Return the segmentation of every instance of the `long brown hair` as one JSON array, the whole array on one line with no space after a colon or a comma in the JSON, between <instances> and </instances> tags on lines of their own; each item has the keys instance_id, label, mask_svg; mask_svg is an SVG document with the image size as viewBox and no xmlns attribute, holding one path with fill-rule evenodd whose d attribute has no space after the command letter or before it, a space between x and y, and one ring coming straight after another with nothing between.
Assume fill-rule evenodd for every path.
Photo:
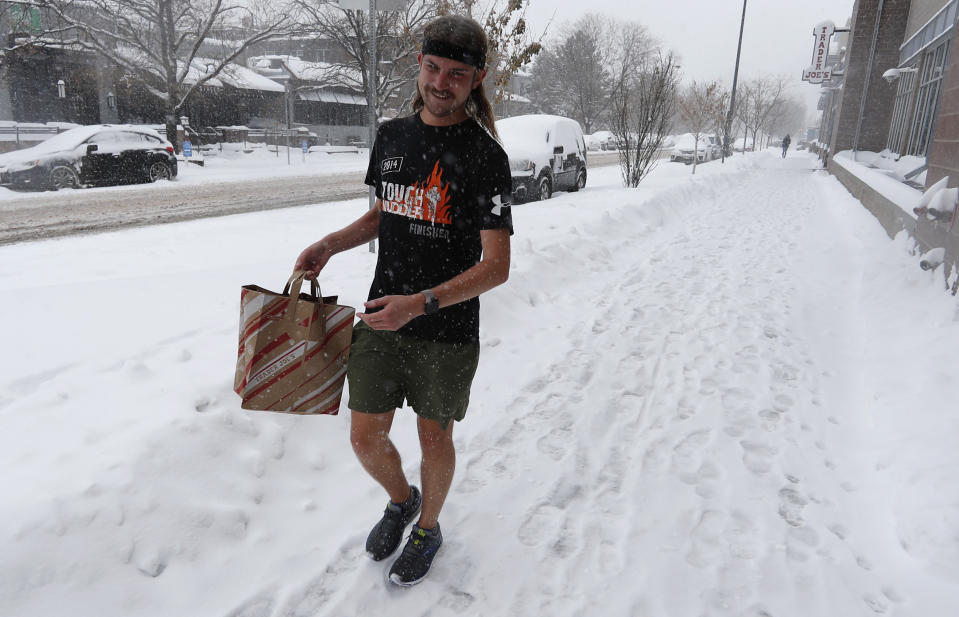
<instances>
[{"instance_id":1,"label":"long brown hair","mask_svg":"<svg viewBox=\"0 0 959 617\"><path fill-rule=\"evenodd\" d=\"M437 40L479 52L485 57L488 50L488 42L486 34L481 25L471 18L459 15L448 15L439 17L428 24L424 30L424 40ZM484 85L482 81L471 93L465 104L466 114L481 124L493 137L498 139L493 108L485 93ZM417 79L416 92L411 103L412 110L417 113L423 109L424 103Z\"/></svg>"}]
</instances>

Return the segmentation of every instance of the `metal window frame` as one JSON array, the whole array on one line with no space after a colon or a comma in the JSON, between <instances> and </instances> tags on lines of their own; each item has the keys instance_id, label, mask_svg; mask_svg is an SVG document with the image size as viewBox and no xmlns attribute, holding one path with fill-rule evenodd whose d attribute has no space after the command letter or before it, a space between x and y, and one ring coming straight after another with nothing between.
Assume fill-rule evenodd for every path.
<instances>
[{"instance_id":1,"label":"metal window frame","mask_svg":"<svg viewBox=\"0 0 959 617\"><path fill-rule=\"evenodd\" d=\"M948 59L951 39L946 38L933 46L928 47L923 55L915 107L909 133L909 142L906 151L908 155L923 157L927 155L928 146L932 137L932 129L938 109L946 63Z\"/></svg>"},{"instance_id":2,"label":"metal window frame","mask_svg":"<svg viewBox=\"0 0 959 617\"><path fill-rule=\"evenodd\" d=\"M914 104L916 100L918 76L918 67L900 67L903 68L916 68L917 72L905 72L900 74L889 133L886 148L900 156L905 152L909 134L907 130L909 126L908 119L912 114Z\"/></svg>"},{"instance_id":3,"label":"metal window frame","mask_svg":"<svg viewBox=\"0 0 959 617\"><path fill-rule=\"evenodd\" d=\"M959 0L953 0L944 6L934 15L911 37L900 46L900 66L906 65L917 55L937 40L940 36L953 29L959 16Z\"/></svg>"}]
</instances>

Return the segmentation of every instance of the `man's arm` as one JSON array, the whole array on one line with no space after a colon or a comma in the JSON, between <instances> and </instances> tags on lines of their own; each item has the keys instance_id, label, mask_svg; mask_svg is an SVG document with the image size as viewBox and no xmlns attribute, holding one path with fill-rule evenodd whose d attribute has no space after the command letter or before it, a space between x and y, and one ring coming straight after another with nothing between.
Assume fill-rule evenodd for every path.
<instances>
[{"instance_id":1,"label":"man's arm","mask_svg":"<svg viewBox=\"0 0 959 617\"><path fill-rule=\"evenodd\" d=\"M314 278L322 269L334 254L359 246L376 238L378 234L380 215L383 202L377 198L373 209L369 210L351 224L335 232L329 234L322 239L306 248L299 256L294 266L294 270L305 270L309 272L308 279Z\"/></svg>"},{"instance_id":2,"label":"man's arm","mask_svg":"<svg viewBox=\"0 0 959 617\"><path fill-rule=\"evenodd\" d=\"M461 274L431 289L438 300L441 308L473 298L503 283L508 279L510 264L510 235L508 229L481 230L482 257L481 261ZM380 311L371 314L361 313L357 315L376 330L397 330L414 318L424 314L425 306L425 297L419 293L409 295L396 295L377 298L365 303L366 308L385 307Z\"/></svg>"}]
</instances>

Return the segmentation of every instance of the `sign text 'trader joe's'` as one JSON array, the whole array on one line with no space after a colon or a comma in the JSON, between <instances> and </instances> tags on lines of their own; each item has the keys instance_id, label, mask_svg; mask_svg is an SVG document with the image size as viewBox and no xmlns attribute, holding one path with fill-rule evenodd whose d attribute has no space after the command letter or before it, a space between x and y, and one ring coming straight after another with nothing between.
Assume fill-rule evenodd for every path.
<instances>
[{"instance_id":1,"label":"sign text 'trader joe's'","mask_svg":"<svg viewBox=\"0 0 959 617\"><path fill-rule=\"evenodd\" d=\"M814 41L814 47L811 66L803 71L802 80L814 83L820 83L825 80L829 80L832 75L832 71L826 67L826 62L831 38L835 30L834 22L829 21L825 21L816 25L813 31Z\"/></svg>"}]
</instances>

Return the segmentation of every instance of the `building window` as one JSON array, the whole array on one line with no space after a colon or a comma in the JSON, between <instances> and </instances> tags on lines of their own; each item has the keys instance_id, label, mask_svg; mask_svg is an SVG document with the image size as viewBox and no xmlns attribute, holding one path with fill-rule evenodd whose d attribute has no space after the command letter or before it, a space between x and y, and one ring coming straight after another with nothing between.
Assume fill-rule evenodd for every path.
<instances>
[{"instance_id":1,"label":"building window","mask_svg":"<svg viewBox=\"0 0 959 617\"><path fill-rule=\"evenodd\" d=\"M900 62L905 63L909 61L925 47L944 33L952 29L955 23L959 9L959 0L951 0L948 4L942 8L906 42L900 48Z\"/></svg>"},{"instance_id":2,"label":"building window","mask_svg":"<svg viewBox=\"0 0 959 617\"><path fill-rule=\"evenodd\" d=\"M924 157L926 153L932 126L938 107L945 62L950 42L948 39L924 54L923 64L920 75L920 82L915 111L910 132L911 136L907 154Z\"/></svg>"},{"instance_id":3,"label":"building window","mask_svg":"<svg viewBox=\"0 0 959 617\"><path fill-rule=\"evenodd\" d=\"M887 145L888 150L901 155L903 153L907 135L906 130L908 117L917 79L918 72L901 72L898 81L898 86Z\"/></svg>"}]
</instances>

